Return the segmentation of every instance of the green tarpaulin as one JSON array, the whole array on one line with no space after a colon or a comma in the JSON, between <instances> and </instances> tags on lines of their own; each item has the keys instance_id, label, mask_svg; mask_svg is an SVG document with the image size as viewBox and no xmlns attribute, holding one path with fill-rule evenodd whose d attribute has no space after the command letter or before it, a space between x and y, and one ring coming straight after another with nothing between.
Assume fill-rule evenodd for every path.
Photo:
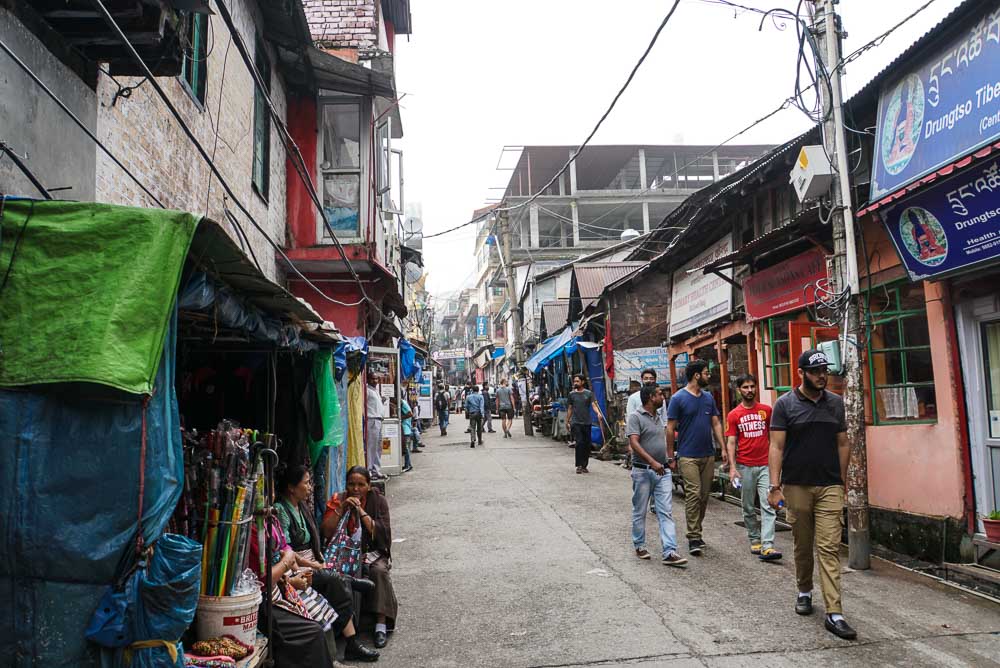
<instances>
[{"instance_id":1,"label":"green tarpaulin","mask_svg":"<svg viewBox=\"0 0 1000 668\"><path fill-rule=\"evenodd\" d=\"M334 354L328 348L316 352L314 356L313 369L313 375L321 411L321 421L323 426L324 436L320 441L310 441L309 445L311 461L314 466L323 450L327 448L337 448L344 439L344 434L341 416L340 403L334 381L332 358Z\"/></svg>"},{"instance_id":2,"label":"green tarpaulin","mask_svg":"<svg viewBox=\"0 0 1000 668\"><path fill-rule=\"evenodd\" d=\"M81 381L99 383L133 393L148 395L151 391L184 262L199 219L190 213L87 203L6 200L0 224L0 282L8 274L0 296L0 386Z\"/></svg>"}]
</instances>

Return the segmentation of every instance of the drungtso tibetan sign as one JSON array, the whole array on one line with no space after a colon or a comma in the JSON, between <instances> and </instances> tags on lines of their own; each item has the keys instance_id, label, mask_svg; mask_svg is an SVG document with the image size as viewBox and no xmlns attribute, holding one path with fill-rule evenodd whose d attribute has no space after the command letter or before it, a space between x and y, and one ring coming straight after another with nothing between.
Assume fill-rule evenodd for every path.
<instances>
[{"instance_id":1,"label":"drungtso tibetan sign","mask_svg":"<svg viewBox=\"0 0 1000 668\"><path fill-rule=\"evenodd\" d=\"M1000 137L1000 10L995 3L983 3L985 9L978 13L947 41L925 50L904 75L886 84L880 94L870 198L876 200Z\"/></svg>"},{"instance_id":2,"label":"drungtso tibetan sign","mask_svg":"<svg viewBox=\"0 0 1000 668\"><path fill-rule=\"evenodd\" d=\"M732 252L732 236L728 235L714 244L673 274L673 282L669 333L671 337L690 330L730 313L732 306L732 285L716 274L704 274L700 268ZM720 272L732 279L732 269L724 269Z\"/></svg>"},{"instance_id":3,"label":"drungtso tibetan sign","mask_svg":"<svg viewBox=\"0 0 1000 668\"><path fill-rule=\"evenodd\" d=\"M488 338L488 332L489 316L477 316L476 325L476 338Z\"/></svg>"},{"instance_id":4,"label":"drungtso tibetan sign","mask_svg":"<svg viewBox=\"0 0 1000 668\"><path fill-rule=\"evenodd\" d=\"M882 220L911 279L918 280L940 276L1000 257L1000 159L939 181L931 187L880 210Z\"/></svg>"},{"instance_id":5,"label":"drungtso tibetan sign","mask_svg":"<svg viewBox=\"0 0 1000 668\"><path fill-rule=\"evenodd\" d=\"M656 370L658 384L664 386L670 386L669 356L668 349L661 347L646 347L614 350L615 379L614 383L615 391L627 391L631 380L641 381L641 373L643 369L652 368Z\"/></svg>"},{"instance_id":6,"label":"drungtso tibetan sign","mask_svg":"<svg viewBox=\"0 0 1000 668\"><path fill-rule=\"evenodd\" d=\"M747 322L753 322L784 313L800 309L815 302L815 290L809 288L818 281L827 277L825 254L819 249L813 249L753 274L742 283Z\"/></svg>"}]
</instances>

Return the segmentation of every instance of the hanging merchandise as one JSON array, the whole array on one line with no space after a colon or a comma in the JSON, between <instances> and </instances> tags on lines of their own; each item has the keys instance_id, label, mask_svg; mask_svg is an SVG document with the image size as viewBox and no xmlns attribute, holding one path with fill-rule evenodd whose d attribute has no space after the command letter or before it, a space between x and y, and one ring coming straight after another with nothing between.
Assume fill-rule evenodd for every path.
<instances>
[{"instance_id":1,"label":"hanging merchandise","mask_svg":"<svg viewBox=\"0 0 1000 668\"><path fill-rule=\"evenodd\" d=\"M348 421L348 457L347 468L349 469L359 465L366 466L364 443L363 425L365 386L360 373L351 378L348 388L348 408L349 416L356 416Z\"/></svg>"},{"instance_id":2,"label":"hanging merchandise","mask_svg":"<svg viewBox=\"0 0 1000 668\"><path fill-rule=\"evenodd\" d=\"M254 446L258 432L238 428L231 420L223 420L216 430L200 433L196 430L184 433L185 475L185 489L172 521L176 531L203 544L201 592L203 596L232 596L249 554L248 544L255 507L262 498L260 487L263 477L262 463ZM272 436L264 434L263 439L266 443Z\"/></svg>"},{"instance_id":3,"label":"hanging merchandise","mask_svg":"<svg viewBox=\"0 0 1000 668\"><path fill-rule=\"evenodd\" d=\"M313 378L319 404L321 421L323 429L323 438L309 441L310 463L315 467L320 455L324 449L337 448L342 444L344 435L340 415L340 405L334 382L332 363L333 352L329 350L321 350L314 354L313 369Z\"/></svg>"}]
</instances>

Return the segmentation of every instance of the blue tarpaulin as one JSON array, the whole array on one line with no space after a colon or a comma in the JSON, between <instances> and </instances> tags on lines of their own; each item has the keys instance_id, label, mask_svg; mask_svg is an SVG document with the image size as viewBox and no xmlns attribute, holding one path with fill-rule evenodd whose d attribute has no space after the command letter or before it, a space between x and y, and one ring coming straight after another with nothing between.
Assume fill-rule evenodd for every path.
<instances>
[{"instance_id":1,"label":"blue tarpaulin","mask_svg":"<svg viewBox=\"0 0 1000 668\"><path fill-rule=\"evenodd\" d=\"M564 349L571 353L576 351L575 344L577 339L573 335L574 328L571 324L559 333L545 340L539 348L525 363L526 368L533 373L546 367L551 360L562 353Z\"/></svg>"},{"instance_id":2,"label":"blue tarpaulin","mask_svg":"<svg viewBox=\"0 0 1000 668\"><path fill-rule=\"evenodd\" d=\"M0 588L9 594L0 610L0 653L15 666L79 667L99 665L98 647L87 643L83 633L106 587L114 582L133 553L136 528L142 421L142 398L93 384L60 384L0 391L0 497ZM147 442L143 523L145 540L148 545L161 534L178 501L182 489L183 459L174 377L176 328L176 314L170 322L147 413Z\"/></svg>"},{"instance_id":3,"label":"blue tarpaulin","mask_svg":"<svg viewBox=\"0 0 1000 668\"><path fill-rule=\"evenodd\" d=\"M410 342L405 339L400 339L398 345L400 353L400 367L403 379L411 380L420 377L422 369L422 365L418 362L416 350Z\"/></svg>"},{"instance_id":4,"label":"blue tarpaulin","mask_svg":"<svg viewBox=\"0 0 1000 668\"><path fill-rule=\"evenodd\" d=\"M606 390L602 351L599 347L588 346L582 346L590 383L590 388L602 412L607 416ZM592 441L597 444L603 444L603 431L598 418L594 415L594 422L595 428L592 429Z\"/></svg>"}]
</instances>

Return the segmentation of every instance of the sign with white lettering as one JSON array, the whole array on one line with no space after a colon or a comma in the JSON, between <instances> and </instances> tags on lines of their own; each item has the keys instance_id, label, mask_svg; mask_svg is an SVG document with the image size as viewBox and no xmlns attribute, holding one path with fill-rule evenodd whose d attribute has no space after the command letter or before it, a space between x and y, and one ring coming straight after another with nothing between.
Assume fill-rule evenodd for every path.
<instances>
[{"instance_id":1,"label":"sign with white lettering","mask_svg":"<svg viewBox=\"0 0 1000 668\"><path fill-rule=\"evenodd\" d=\"M927 56L917 61L907 73L884 86L880 95L870 199L876 200L997 139L1000 135L1000 9L993 3L983 3L985 7L948 41L926 50Z\"/></svg>"},{"instance_id":2,"label":"sign with white lettering","mask_svg":"<svg viewBox=\"0 0 1000 668\"><path fill-rule=\"evenodd\" d=\"M614 350L615 379L614 384L615 391L628 391L630 380L641 381L641 373L643 369L652 368L656 371L658 385L665 386L670 386L669 354L667 349L662 347L647 347L643 348L619 349Z\"/></svg>"},{"instance_id":3,"label":"sign with white lettering","mask_svg":"<svg viewBox=\"0 0 1000 668\"><path fill-rule=\"evenodd\" d=\"M1000 258L1000 159L985 167L979 166L942 180L910 197L879 210L883 222L910 277L914 281L936 277Z\"/></svg>"},{"instance_id":4,"label":"sign with white lettering","mask_svg":"<svg viewBox=\"0 0 1000 668\"><path fill-rule=\"evenodd\" d=\"M432 353L433 360L463 359L468 356L466 349L449 349L445 350L439 350Z\"/></svg>"},{"instance_id":5,"label":"sign with white lettering","mask_svg":"<svg viewBox=\"0 0 1000 668\"><path fill-rule=\"evenodd\" d=\"M717 274L704 274L701 268L713 261L731 253L733 249L732 236L726 235L673 274L670 322L669 333L671 337L696 328L730 313L732 308L733 286ZM732 269L724 269L719 272L732 280Z\"/></svg>"}]
</instances>

